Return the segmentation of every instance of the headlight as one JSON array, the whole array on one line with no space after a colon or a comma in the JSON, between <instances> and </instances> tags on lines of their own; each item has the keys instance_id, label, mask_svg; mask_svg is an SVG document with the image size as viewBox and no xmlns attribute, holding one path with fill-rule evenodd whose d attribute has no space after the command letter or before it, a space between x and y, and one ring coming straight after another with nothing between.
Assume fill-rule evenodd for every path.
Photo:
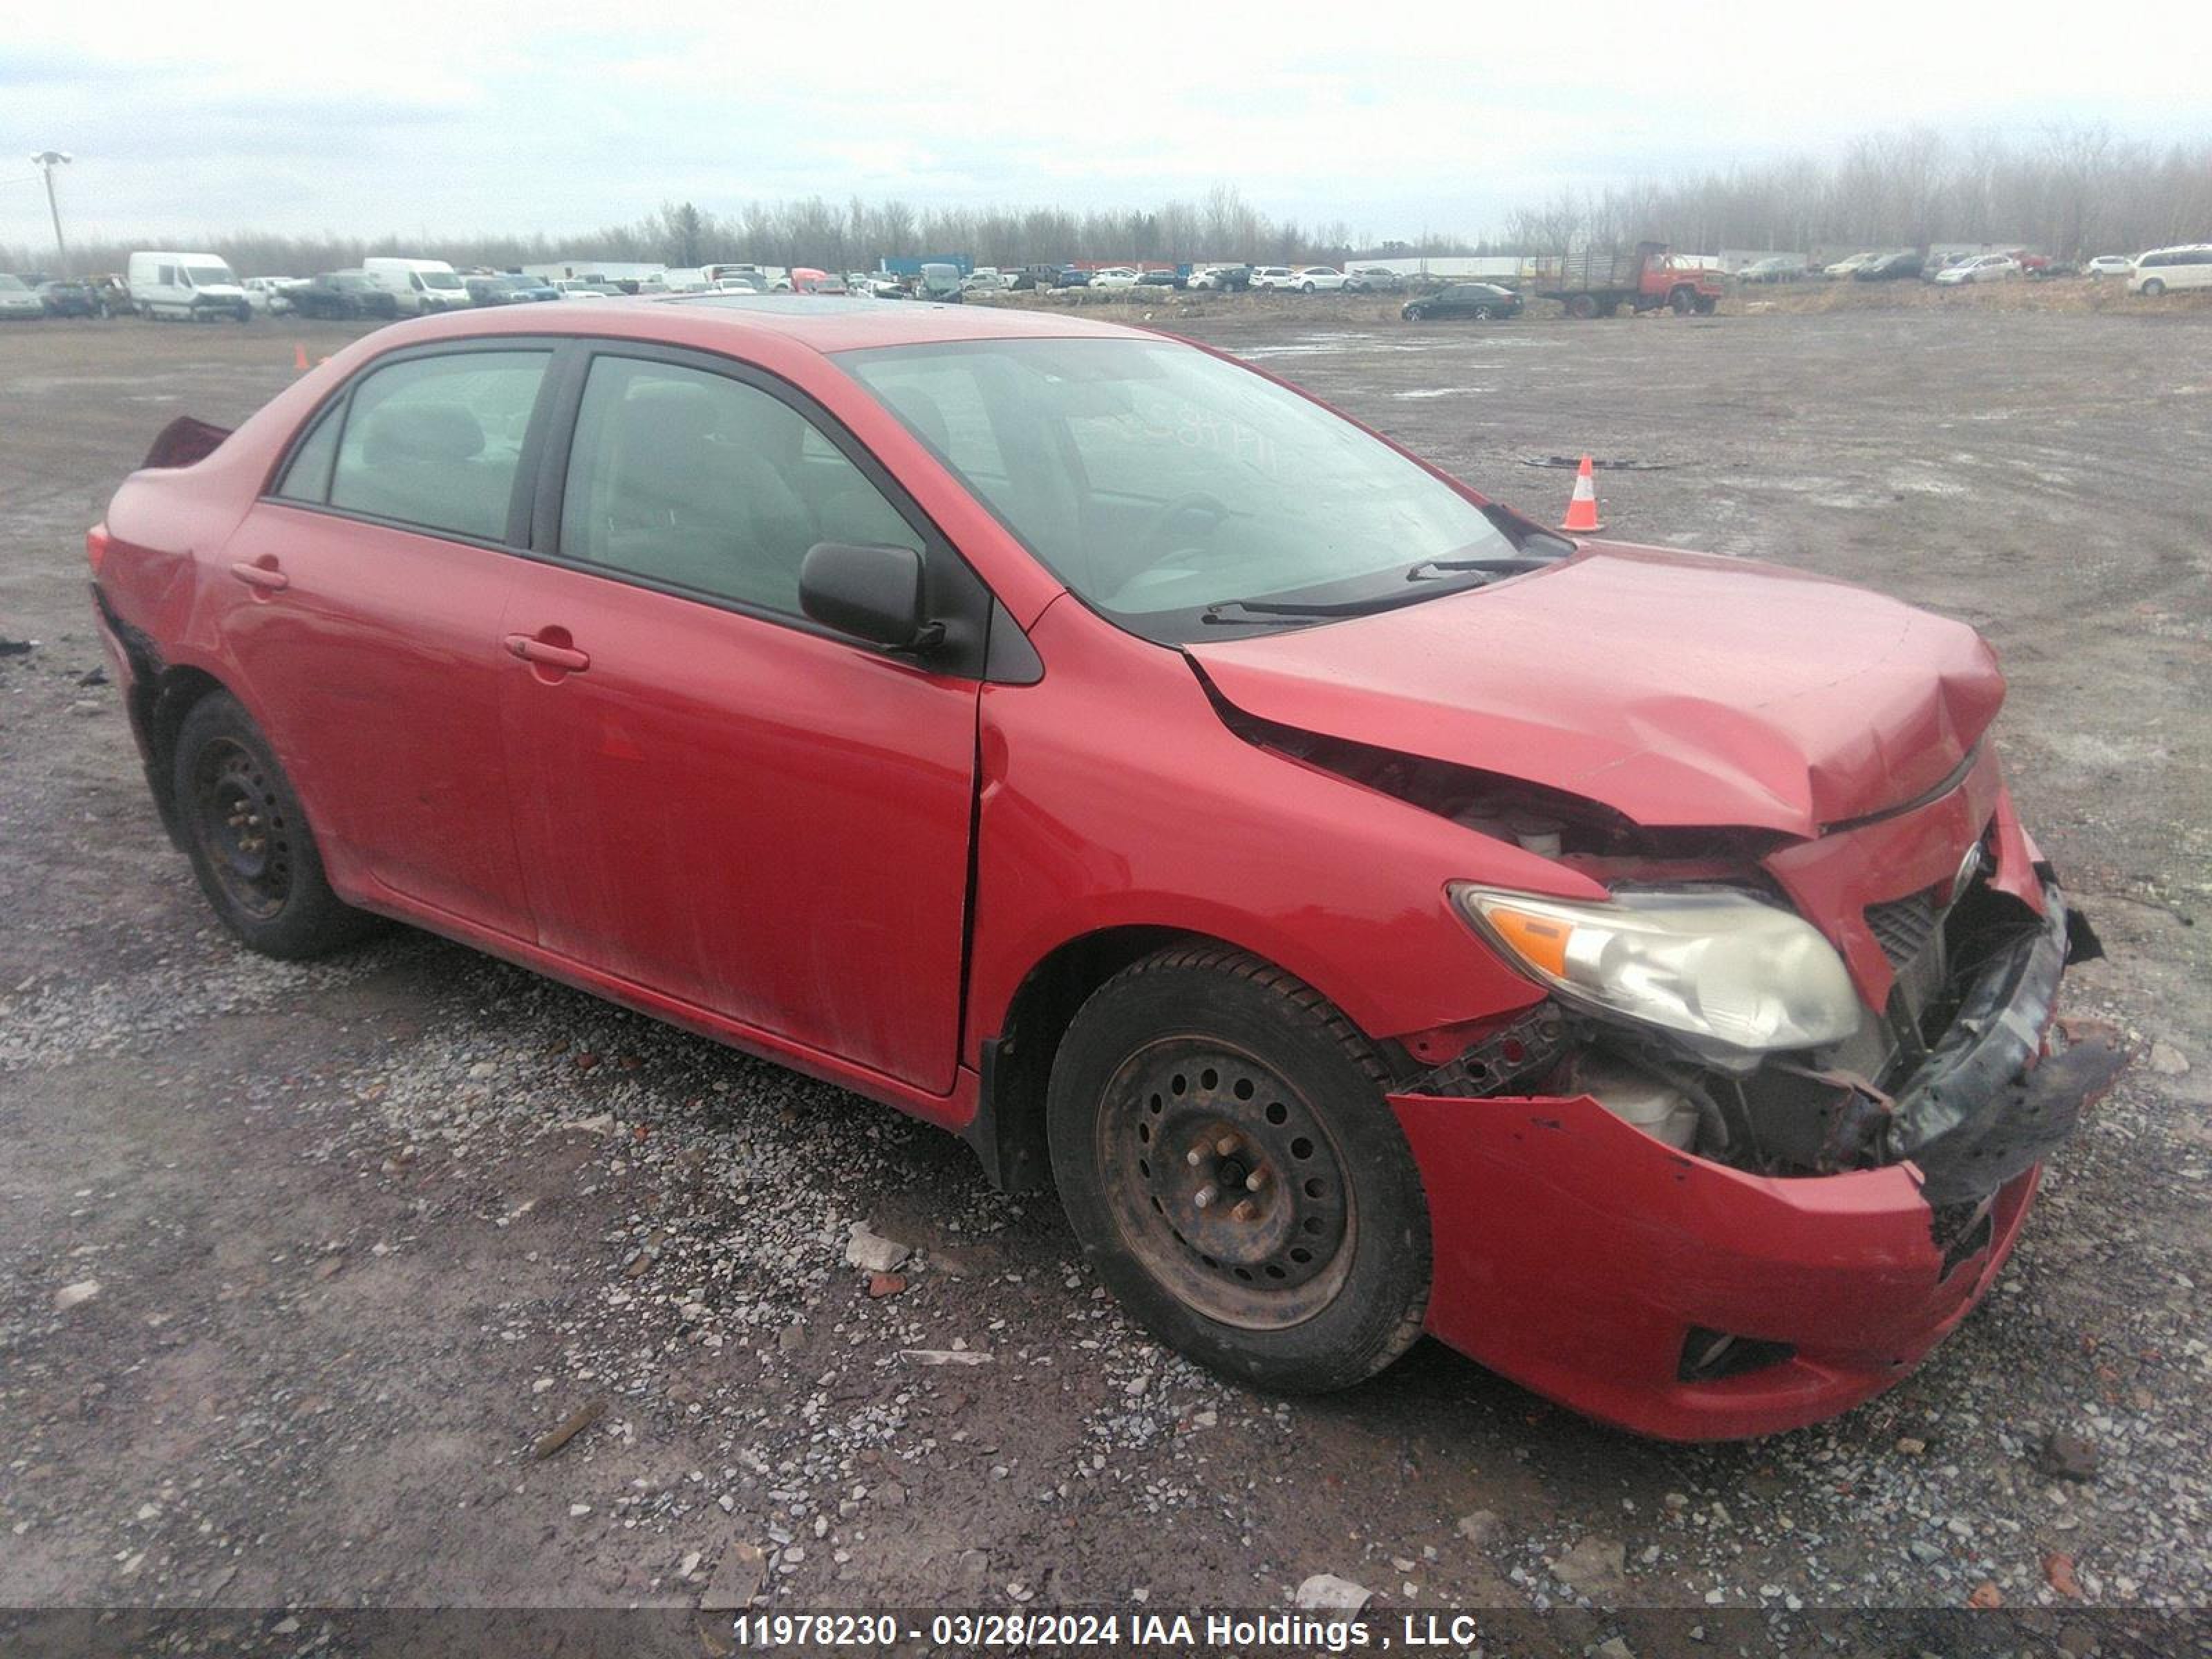
<instances>
[{"instance_id":1,"label":"headlight","mask_svg":"<svg viewBox=\"0 0 2212 1659\"><path fill-rule=\"evenodd\" d=\"M1824 937L1798 915L1734 890L1708 887L1620 891L1608 902L1579 903L1454 883L1450 895L1467 916L1513 961L1565 998L1668 1029L1757 1051L1812 1048L1842 1040L1858 1030L1863 1012L1843 961Z\"/></svg>"}]
</instances>

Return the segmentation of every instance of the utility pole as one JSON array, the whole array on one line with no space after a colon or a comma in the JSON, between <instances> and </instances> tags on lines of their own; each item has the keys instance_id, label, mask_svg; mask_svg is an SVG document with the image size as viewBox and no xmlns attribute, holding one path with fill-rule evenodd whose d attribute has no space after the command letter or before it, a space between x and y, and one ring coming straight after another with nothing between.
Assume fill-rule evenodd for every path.
<instances>
[{"instance_id":1,"label":"utility pole","mask_svg":"<svg viewBox=\"0 0 2212 1659\"><path fill-rule=\"evenodd\" d=\"M55 167L70 163L74 159L70 153L50 149L33 155L29 160L43 170L46 188L58 250L58 275L66 276L68 261L55 191L53 174Z\"/></svg>"}]
</instances>

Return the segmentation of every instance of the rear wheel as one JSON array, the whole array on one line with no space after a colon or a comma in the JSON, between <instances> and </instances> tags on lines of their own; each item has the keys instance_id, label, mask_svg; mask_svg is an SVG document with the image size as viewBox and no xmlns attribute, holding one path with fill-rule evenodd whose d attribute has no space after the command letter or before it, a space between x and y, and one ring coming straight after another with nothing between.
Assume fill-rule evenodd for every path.
<instances>
[{"instance_id":1,"label":"rear wheel","mask_svg":"<svg viewBox=\"0 0 2212 1659\"><path fill-rule=\"evenodd\" d=\"M2162 279L2152 278L2145 281L2141 289L2142 294L2148 297L2158 297L2162 295L2166 289Z\"/></svg>"},{"instance_id":2,"label":"rear wheel","mask_svg":"<svg viewBox=\"0 0 2212 1659\"><path fill-rule=\"evenodd\" d=\"M248 946L266 955L295 959L319 956L356 939L372 925L372 919L341 902L330 888L304 810L265 738L235 698L216 692L192 706L178 735L171 774L187 852L203 890L221 920Z\"/></svg>"},{"instance_id":3,"label":"rear wheel","mask_svg":"<svg viewBox=\"0 0 2212 1659\"><path fill-rule=\"evenodd\" d=\"M1599 304L1595 296L1588 295L1577 295L1566 301L1565 310L1570 317L1584 319L1593 319L1598 314Z\"/></svg>"},{"instance_id":4,"label":"rear wheel","mask_svg":"<svg viewBox=\"0 0 2212 1659\"><path fill-rule=\"evenodd\" d=\"M1383 1095L1382 1068L1366 1042L1320 994L1289 975L1225 946L1193 945L1161 951L1110 979L1077 1013L1054 1063L1048 1106L1051 1159L1060 1196L1089 1262L1132 1314L1172 1348L1233 1378L1278 1391L1313 1392L1349 1386L1383 1369L1419 1334L1431 1279L1426 1203L1410 1151Z\"/></svg>"}]
</instances>

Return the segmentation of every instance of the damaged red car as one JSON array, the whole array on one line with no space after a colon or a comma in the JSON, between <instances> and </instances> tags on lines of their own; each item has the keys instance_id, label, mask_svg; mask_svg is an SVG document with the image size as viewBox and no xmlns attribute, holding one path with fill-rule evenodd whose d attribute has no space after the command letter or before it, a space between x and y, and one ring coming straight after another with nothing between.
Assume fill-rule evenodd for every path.
<instances>
[{"instance_id":1,"label":"damaged red car","mask_svg":"<svg viewBox=\"0 0 2212 1659\"><path fill-rule=\"evenodd\" d=\"M2004 684L1972 629L1849 586L1734 560L1556 536L1269 376L1185 342L1061 317L854 301L705 296L463 313L380 330L307 374L234 432L179 422L89 534L98 612L155 800L216 913L251 947L287 957L331 950L380 915L432 930L918 1115L964 1136L1001 1185L1054 1185L1096 1272L1164 1342L1229 1376L1276 1390L1337 1389L1378 1372L1425 1331L1544 1395L1646 1434L1698 1439L1766 1433L1830 1415L1899 1380L1977 1303L2018 1238L2043 1163L2122 1063L2109 1040L2066 1042L2051 1021L2063 965L2094 943L2014 812L1990 736Z\"/></svg>"}]
</instances>

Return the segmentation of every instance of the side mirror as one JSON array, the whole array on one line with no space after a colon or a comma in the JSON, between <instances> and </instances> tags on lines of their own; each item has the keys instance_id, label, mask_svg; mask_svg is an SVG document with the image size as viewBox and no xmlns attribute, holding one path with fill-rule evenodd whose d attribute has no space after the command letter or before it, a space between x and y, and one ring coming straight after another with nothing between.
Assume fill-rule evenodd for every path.
<instances>
[{"instance_id":1,"label":"side mirror","mask_svg":"<svg viewBox=\"0 0 2212 1659\"><path fill-rule=\"evenodd\" d=\"M924 650L943 639L944 627L926 617L923 562L920 553L905 547L820 543L807 550L799 572L799 601L805 614L821 624L872 644L898 651Z\"/></svg>"}]
</instances>

